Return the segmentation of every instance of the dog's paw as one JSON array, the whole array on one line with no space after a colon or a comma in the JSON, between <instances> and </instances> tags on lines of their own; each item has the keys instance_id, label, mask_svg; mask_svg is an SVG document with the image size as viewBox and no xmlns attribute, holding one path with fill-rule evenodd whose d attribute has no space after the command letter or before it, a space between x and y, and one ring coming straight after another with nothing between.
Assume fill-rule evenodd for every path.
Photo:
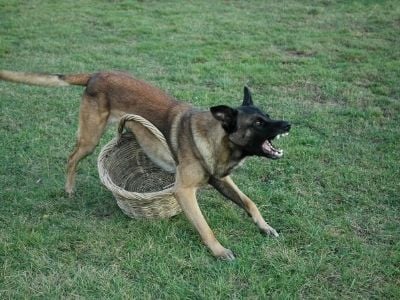
<instances>
[{"instance_id":1,"label":"dog's paw","mask_svg":"<svg viewBox=\"0 0 400 300\"><path fill-rule=\"evenodd\" d=\"M66 188L65 193L67 194L68 198L72 199L72 197L73 199L75 195L75 191L73 190L67 190Z\"/></svg>"},{"instance_id":2,"label":"dog's paw","mask_svg":"<svg viewBox=\"0 0 400 300\"><path fill-rule=\"evenodd\" d=\"M64 189L66 194L67 194L69 198L73 198L74 196L74 186L69 183L66 183L65 185L65 189Z\"/></svg>"},{"instance_id":3,"label":"dog's paw","mask_svg":"<svg viewBox=\"0 0 400 300\"><path fill-rule=\"evenodd\" d=\"M274 237L279 237L279 235L276 230L267 224L266 224L262 227L260 227L260 231L264 234L266 235L270 235Z\"/></svg>"},{"instance_id":4,"label":"dog's paw","mask_svg":"<svg viewBox=\"0 0 400 300\"><path fill-rule=\"evenodd\" d=\"M232 261L236 258L235 257L232 251L229 249L224 248L223 250L213 255L219 259L228 261Z\"/></svg>"}]
</instances>

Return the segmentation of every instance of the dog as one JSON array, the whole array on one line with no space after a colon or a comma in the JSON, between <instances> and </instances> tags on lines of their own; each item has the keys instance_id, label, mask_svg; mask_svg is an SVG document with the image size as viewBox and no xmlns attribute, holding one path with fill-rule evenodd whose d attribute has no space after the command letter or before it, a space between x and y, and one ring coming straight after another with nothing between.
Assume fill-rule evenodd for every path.
<instances>
[{"instance_id":1,"label":"dog","mask_svg":"<svg viewBox=\"0 0 400 300\"><path fill-rule=\"evenodd\" d=\"M235 257L232 251L222 246L207 223L199 207L196 197L196 191L202 186L209 184L222 194L247 212L262 233L278 237L278 233L264 220L255 204L235 184L229 175L247 156L256 156L279 160L283 155L283 151L274 147L272 141L276 138L287 135L291 127L289 122L282 120L272 120L270 116L254 105L251 93L248 87L244 87L244 96L242 104L235 108L224 105L213 106L208 110L198 110L187 103L180 102L157 88L128 74L121 72L102 72L91 74L59 75L41 74L7 71L0 71L0 79L22 83L47 86L64 86L77 85L85 87L79 114L79 126L76 145L67 162L67 177L65 189L68 194L73 194L76 170L78 162L93 151L109 122L120 119L124 114L137 114L148 120L158 128L166 138L167 143L174 158L174 162L163 161L159 159L158 164L166 168L171 168L171 164L176 165L176 177L174 194L185 215L199 233L202 240L215 257L232 261ZM157 144L152 142L143 130L139 135L147 146L146 150L156 161L159 156Z\"/></svg>"}]
</instances>

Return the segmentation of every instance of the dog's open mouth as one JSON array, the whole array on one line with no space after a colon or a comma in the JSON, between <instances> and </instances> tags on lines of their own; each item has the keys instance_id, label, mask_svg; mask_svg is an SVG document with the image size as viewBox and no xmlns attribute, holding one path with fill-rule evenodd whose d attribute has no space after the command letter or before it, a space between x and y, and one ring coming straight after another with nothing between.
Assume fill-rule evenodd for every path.
<instances>
[{"instance_id":1,"label":"dog's open mouth","mask_svg":"<svg viewBox=\"0 0 400 300\"><path fill-rule=\"evenodd\" d=\"M276 148L273 146L271 141L276 138L277 139L281 138L280 137L286 136L290 133L287 132L286 133L280 134L279 134L275 137L269 140L270 139L265 140L265 141L262 145L262 149L265 154L270 158L274 159L278 159L282 157L283 155L283 150L278 148Z\"/></svg>"}]
</instances>

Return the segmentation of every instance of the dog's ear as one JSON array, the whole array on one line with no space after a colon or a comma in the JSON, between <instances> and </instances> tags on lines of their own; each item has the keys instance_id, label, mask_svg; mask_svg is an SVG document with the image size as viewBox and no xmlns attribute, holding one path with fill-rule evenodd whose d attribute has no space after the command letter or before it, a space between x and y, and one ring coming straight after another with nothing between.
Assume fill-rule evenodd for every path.
<instances>
[{"instance_id":1,"label":"dog's ear","mask_svg":"<svg viewBox=\"0 0 400 300\"><path fill-rule=\"evenodd\" d=\"M242 106L248 106L253 105L253 102L251 93L248 87L246 86L244 86L244 96Z\"/></svg>"},{"instance_id":2,"label":"dog's ear","mask_svg":"<svg viewBox=\"0 0 400 300\"><path fill-rule=\"evenodd\" d=\"M215 106L210 108L210 110L215 119L221 122L223 128L229 133L230 133L236 130L236 124L238 111L228 106L222 105L218 106Z\"/></svg>"}]
</instances>

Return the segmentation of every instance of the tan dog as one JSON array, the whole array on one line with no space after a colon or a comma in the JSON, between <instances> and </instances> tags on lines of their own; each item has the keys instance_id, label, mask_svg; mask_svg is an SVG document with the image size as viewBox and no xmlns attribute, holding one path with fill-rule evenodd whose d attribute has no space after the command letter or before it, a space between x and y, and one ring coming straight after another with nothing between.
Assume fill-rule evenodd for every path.
<instances>
[{"instance_id":1,"label":"tan dog","mask_svg":"<svg viewBox=\"0 0 400 300\"><path fill-rule=\"evenodd\" d=\"M199 187L209 183L225 196L243 208L251 217L263 233L278 236L277 232L265 222L256 206L247 196L242 193L229 176L232 170L247 156L255 155L275 159L282 157L284 151L274 148L271 142L274 138L287 134L290 129L290 124L280 120L273 120L254 105L250 91L245 86L243 103L240 107L232 108L224 105L212 107L205 111L197 110L185 103L179 102L155 87L122 72L106 72L91 74L63 75L50 75L5 71L0 71L0 79L23 83L48 86L57 86L80 85L86 87L81 104L77 142L74 150L68 159L66 189L69 194L73 193L77 163L93 151L109 122L118 119L126 114L138 114L153 123L165 136L175 161L176 169L175 195L186 216L198 231L203 241L216 257L229 260L235 259L233 253L218 242L203 216L197 203L196 192ZM157 144L150 144L146 152L163 168L170 168L171 163L158 156ZM142 139L148 141L144 134Z\"/></svg>"}]
</instances>

